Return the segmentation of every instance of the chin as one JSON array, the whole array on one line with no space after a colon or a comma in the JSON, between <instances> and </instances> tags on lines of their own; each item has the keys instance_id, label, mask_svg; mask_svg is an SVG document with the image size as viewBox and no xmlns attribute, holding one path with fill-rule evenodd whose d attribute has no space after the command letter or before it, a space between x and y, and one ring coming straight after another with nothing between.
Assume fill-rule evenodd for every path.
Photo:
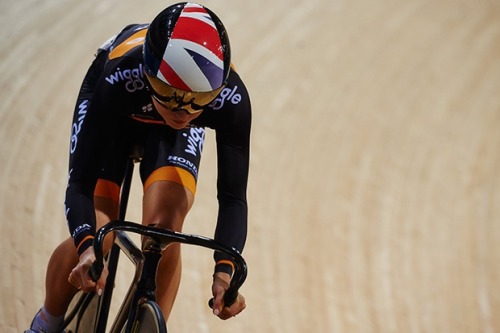
<instances>
[{"instance_id":1,"label":"chin","mask_svg":"<svg viewBox=\"0 0 500 333\"><path fill-rule=\"evenodd\" d=\"M187 123L183 123L181 124L173 122L167 122L167 125L173 128L174 129L175 129L179 130L184 128L189 124Z\"/></svg>"}]
</instances>

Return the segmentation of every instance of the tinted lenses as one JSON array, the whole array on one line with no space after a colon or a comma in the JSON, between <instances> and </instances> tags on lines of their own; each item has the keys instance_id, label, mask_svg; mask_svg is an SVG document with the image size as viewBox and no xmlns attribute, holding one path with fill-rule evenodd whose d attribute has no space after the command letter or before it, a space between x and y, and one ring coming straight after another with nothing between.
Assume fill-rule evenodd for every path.
<instances>
[{"instance_id":1,"label":"tinted lenses","mask_svg":"<svg viewBox=\"0 0 500 333\"><path fill-rule=\"evenodd\" d=\"M213 101L224 87L224 85L215 90L207 92L194 92L186 91L172 87L155 77L150 75L145 71L146 76L150 86L152 96L163 106L174 111L180 110L184 110L191 114L201 112L205 106Z\"/></svg>"}]
</instances>

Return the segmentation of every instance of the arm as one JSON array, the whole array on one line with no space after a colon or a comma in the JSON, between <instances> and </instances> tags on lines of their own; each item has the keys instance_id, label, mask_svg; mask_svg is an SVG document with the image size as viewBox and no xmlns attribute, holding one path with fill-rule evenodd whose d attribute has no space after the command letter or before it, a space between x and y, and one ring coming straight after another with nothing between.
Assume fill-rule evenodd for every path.
<instances>
[{"instance_id":1,"label":"arm","mask_svg":"<svg viewBox=\"0 0 500 333\"><path fill-rule=\"evenodd\" d=\"M97 181L101 157L102 157L102 137L104 122L98 110L94 107L94 102L91 106L88 99L79 100L72 128L72 141L70 155L68 185L66 190L65 205L66 215L69 231L80 256L92 243L92 239L95 233L96 221L93 198L94 189Z\"/></svg>"},{"instance_id":2,"label":"arm","mask_svg":"<svg viewBox=\"0 0 500 333\"><path fill-rule=\"evenodd\" d=\"M225 142L227 139L222 141L218 138L217 146L218 158L218 178L217 183L219 208L218 213L217 225L215 233L215 239L226 245L233 247L241 252L243 249L246 241L248 212L246 195L249 163L249 128L246 134L240 133L242 144L238 144L232 145ZM232 270L231 265L226 262L231 259L220 253L214 255L216 262L216 272L222 271L231 274Z\"/></svg>"},{"instance_id":3,"label":"arm","mask_svg":"<svg viewBox=\"0 0 500 333\"><path fill-rule=\"evenodd\" d=\"M89 108L86 113L81 125L73 125L72 144L70 159L70 170L65 201L66 215L69 229L75 245L79 258L78 264L73 268L67 280L76 287L86 292L96 291L100 296L104 287L107 272L106 270L97 283L91 280L88 271L95 257L92 245L96 227L96 219L93 194L98 175L102 152L98 144L101 140L101 120L96 115L97 111Z\"/></svg>"},{"instance_id":4,"label":"arm","mask_svg":"<svg viewBox=\"0 0 500 333\"><path fill-rule=\"evenodd\" d=\"M247 92L240 80L238 85L242 98L239 104L230 105L229 110L224 110L222 116L226 126L216 130L218 171L217 186L217 194L219 206L217 225L215 232L215 239L242 252L245 244L247 233L247 224L248 212L246 195L249 167L249 161L251 118L251 107ZM245 308L245 298L239 294L235 303L229 307L225 307L223 303L223 295L229 284L233 270L231 258L217 252L213 255L216 262L212 291L214 298L213 311L222 319L227 319L236 315Z\"/></svg>"},{"instance_id":5,"label":"arm","mask_svg":"<svg viewBox=\"0 0 500 333\"><path fill-rule=\"evenodd\" d=\"M90 68L83 82L75 109L73 120L71 136L68 185L66 190L65 209L68 227L79 256L79 262L70 275L68 279L71 284L86 291L99 291L103 289L106 272L97 285L89 278L87 271L95 258L92 246L96 225L96 220L93 195L103 154L102 145L104 138L105 129L108 124L106 113L102 112L103 108L97 106L103 105L98 92L101 90L98 84L105 57L104 53L98 56Z\"/></svg>"}]
</instances>

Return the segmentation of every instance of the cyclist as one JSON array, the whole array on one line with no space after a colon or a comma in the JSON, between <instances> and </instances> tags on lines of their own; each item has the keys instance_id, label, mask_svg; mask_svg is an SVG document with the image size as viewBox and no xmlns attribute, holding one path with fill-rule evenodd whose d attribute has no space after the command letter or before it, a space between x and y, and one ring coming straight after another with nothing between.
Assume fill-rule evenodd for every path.
<instances>
[{"instance_id":1,"label":"cyclist","mask_svg":"<svg viewBox=\"0 0 500 333\"><path fill-rule=\"evenodd\" d=\"M118 216L118 200L126 162L132 147L140 146L142 153L140 173L144 188L142 223L181 231L184 220L194 201L199 166L206 127L215 130L217 153L217 195L219 207L214 239L241 251L245 244L247 229L247 210L246 191L248 175L251 109L248 93L242 80L231 65L229 39L222 22L212 11L202 5L191 3L177 3L161 11L150 24L131 24L99 48L81 86L74 112L70 146L69 177L65 200L65 212L71 236L55 249L47 266L45 302L26 332L61 332L64 314L78 289L101 294L104 287L107 269L95 284L90 278L87 271L95 259L92 244L96 229ZM159 267L158 290L158 302L166 319L170 314L180 282L181 274L180 245L173 245L165 250ZM230 308L223 305L223 295L229 284L233 268L232 260L215 252L212 292L214 298L213 313L222 319L228 319L245 309L245 299L241 294Z\"/></svg>"}]
</instances>

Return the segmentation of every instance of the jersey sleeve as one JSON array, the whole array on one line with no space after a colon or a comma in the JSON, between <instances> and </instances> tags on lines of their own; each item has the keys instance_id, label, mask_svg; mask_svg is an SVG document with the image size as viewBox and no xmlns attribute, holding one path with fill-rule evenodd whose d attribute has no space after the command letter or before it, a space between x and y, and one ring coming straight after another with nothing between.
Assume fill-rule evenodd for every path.
<instances>
[{"instance_id":1,"label":"jersey sleeve","mask_svg":"<svg viewBox=\"0 0 500 333\"><path fill-rule=\"evenodd\" d=\"M100 165L104 152L102 143L107 141L107 137L112 131L112 122L110 118L110 113L105 104L104 99L106 92L103 87L101 72L98 68L98 57L89 70L80 91L75 110L72 127L69 166L68 184L66 189L65 202L65 211L69 230L79 254L91 245L94 237L96 225L93 197L94 190L99 175Z\"/></svg>"},{"instance_id":2,"label":"jersey sleeve","mask_svg":"<svg viewBox=\"0 0 500 333\"><path fill-rule=\"evenodd\" d=\"M227 102L220 114L222 125L216 131L217 161L217 197L219 205L217 224L215 232L215 239L242 252L246 241L248 212L247 203L247 187L249 168L251 119L251 106L249 96L242 82L238 80L238 84L227 88L237 92L240 96L236 99L237 103ZM216 271L225 271L231 275L232 269L230 259L226 255L216 252L214 256L216 263Z\"/></svg>"},{"instance_id":3,"label":"jersey sleeve","mask_svg":"<svg viewBox=\"0 0 500 333\"><path fill-rule=\"evenodd\" d=\"M68 185L66 191L65 202L66 216L69 229L79 254L92 245L93 239L96 229L96 222L94 202L94 190L101 171L103 161L111 143L119 130L120 120L126 116L127 107L133 110L131 89L126 83L136 84L136 80L130 80L127 75L136 71L140 74L142 55L142 49L141 45L147 26L134 24L126 27L117 35L111 38L102 45L96 54L96 58L90 67L83 81L79 94L74 114L72 126Z\"/></svg>"}]
</instances>

